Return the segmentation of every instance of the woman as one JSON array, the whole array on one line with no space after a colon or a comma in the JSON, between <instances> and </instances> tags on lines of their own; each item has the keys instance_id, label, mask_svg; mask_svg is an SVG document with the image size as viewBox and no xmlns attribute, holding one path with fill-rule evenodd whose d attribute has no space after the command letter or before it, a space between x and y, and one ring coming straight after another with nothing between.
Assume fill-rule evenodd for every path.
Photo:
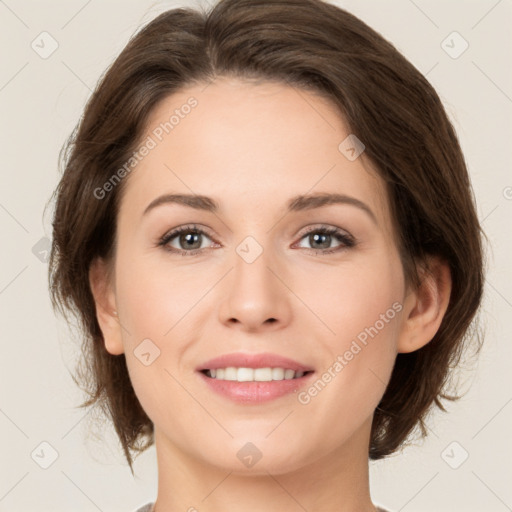
<instances>
[{"instance_id":1,"label":"woman","mask_svg":"<svg viewBox=\"0 0 512 512\"><path fill-rule=\"evenodd\" d=\"M481 237L468 174L457 138L439 99L427 80L386 40L350 13L320 0L221 0L208 13L176 8L160 15L135 35L99 83L67 148L64 174L57 189L50 277L53 306L76 312L84 332L84 350L90 374L83 379L92 397L83 406L99 403L112 419L131 469L133 455L155 443L158 462L158 497L140 511L383 511L370 500L367 459L378 460L398 450L435 405L441 408L448 375L462 351L481 299L483 279Z\"/></svg>"}]
</instances>

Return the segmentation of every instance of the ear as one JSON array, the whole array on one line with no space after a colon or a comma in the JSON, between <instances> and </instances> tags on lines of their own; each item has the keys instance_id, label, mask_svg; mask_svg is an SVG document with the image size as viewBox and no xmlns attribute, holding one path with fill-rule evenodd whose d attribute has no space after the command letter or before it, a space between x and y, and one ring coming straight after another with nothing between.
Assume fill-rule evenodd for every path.
<instances>
[{"instance_id":1,"label":"ear","mask_svg":"<svg viewBox=\"0 0 512 512\"><path fill-rule=\"evenodd\" d=\"M402 326L397 345L397 352L404 353L416 351L431 341L437 332L448 307L452 286L452 281L449 266L446 262L437 257L428 257L428 270L422 267L420 271L421 283L417 290L411 290L404 301L404 307L402 319Z\"/></svg>"},{"instance_id":2,"label":"ear","mask_svg":"<svg viewBox=\"0 0 512 512\"><path fill-rule=\"evenodd\" d=\"M121 334L121 326L118 318L115 313L116 309L115 293L114 292L108 265L102 258L96 258L91 264L89 271L89 281L91 290L94 298L96 309L96 316L103 335L106 349L111 355L118 355L124 353Z\"/></svg>"}]
</instances>

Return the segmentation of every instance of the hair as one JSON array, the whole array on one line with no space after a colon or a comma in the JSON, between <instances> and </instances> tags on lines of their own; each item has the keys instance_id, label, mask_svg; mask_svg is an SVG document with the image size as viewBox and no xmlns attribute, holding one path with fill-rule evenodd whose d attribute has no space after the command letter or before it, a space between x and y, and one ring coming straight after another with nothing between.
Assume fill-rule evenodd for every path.
<instances>
[{"instance_id":1,"label":"hair","mask_svg":"<svg viewBox=\"0 0 512 512\"><path fill-rule=\"evenodd\" d=\"M191 85L207 83L221 77L278 82L325 96L335 106L352 133L365 143L365 155L385 182L406 282L418 287L421 280L418 268L427 266L429 256L437 256L448 263L453 284L447 311L434 338L419 350L397 355L390 381L374 414L368 455L373 461L391 454L404 444L414 428L420 426L422 438L426 436L425 421L434 404L445 412L441 399L455 400L461 397L446 393L450 378L470 340L477 341L477 353L482 345L476 318L484 287L482 232L476 213L475 202L463 154L453 127L438 96L427 80L392 44L354 15L322 0L221 0L208 11L179 8L165 11L133 35L127 45L103 75L85 107L81 119L60 151L59 165L64 164L63 175L53 195L56 199L49 267L49 285L53 308L66 315L74 312L83 334L82 357L85 370L75 382L84 386L90 398L79 407L98 404L112 420L133 475L131 452L141 453L154 443L154 426L138 401L130 380L124 355L111 355L105 347L88 278L90 264L99 257L111 262L115 251L117 214L127 177L100 200L93 194L130 158L140 142L150 113L164 98Z\"/></svg>"}]
</instances>

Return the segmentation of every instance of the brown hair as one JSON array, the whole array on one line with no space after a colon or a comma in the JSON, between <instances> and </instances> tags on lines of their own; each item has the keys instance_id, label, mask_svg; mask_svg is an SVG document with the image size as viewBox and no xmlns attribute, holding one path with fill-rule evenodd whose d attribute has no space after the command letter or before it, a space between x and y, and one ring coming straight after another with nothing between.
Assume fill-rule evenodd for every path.
<instances>
[{"instance_id":1,"label":"brown hair","mask_svg":"<svg viewBox=\"0 0 512 512\"><path fill-rule=\"evenodd\" d=\"M452 290L448 308L436 336L419 351L398 354L389 384L374 414L369 450L370 459L379 459L396 451L418 424L425 437L425 418L433 403L445 411L440 399L460 399L445 392L451 375L470 339L481 342L473 321L481 300L483 285L483 259L481 233L465 161L455 133L436 92L422 74L385 39L352 14L321 0L221 0L208 13L185 8L166 11L136 33L102 78L86 106L83 116L59 155L66 160L63 175L57 188L49 276L52 305L65 315L67 310L76 313L83 334L83 369L78 373L91 398L80 407L98 403L112 420L133 474L131 451L142 452L153 443L153 425L137 399L129 377L124 354L116 356L106 352L88 279L89 266L97 256L112 261L119 203L127 177L100 201L93 194L130 158L140 142L149 115L160 100L188 85L209 82L219 76L277 81L324 95L337 107L350 129L366 145L365 154L385 180L406 280L418 286L417 264L425 263L427 255L437 255L449 263L452 279Z\"/></svg>"}]
</instances>

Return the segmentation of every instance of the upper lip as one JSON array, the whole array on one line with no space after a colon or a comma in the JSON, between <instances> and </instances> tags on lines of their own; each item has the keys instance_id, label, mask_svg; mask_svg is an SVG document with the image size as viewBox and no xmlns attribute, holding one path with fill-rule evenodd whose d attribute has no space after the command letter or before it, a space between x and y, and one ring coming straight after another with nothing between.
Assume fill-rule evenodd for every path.
<instances>
[{"instance_id":1,"label":"upper lip","mask_svg":"<svg viewBox=\"0 0 512 512\"><path fill-rule=\"evenodd\" d=\"M275 367L294 370L295 371L313 371L313 368L286 357L275 354L269 353L249 354L251 353L232 353L225 354L207 361L197 368L198 371L213 369L232 367L256 368Z\"/></svg>"}]
</instances>

